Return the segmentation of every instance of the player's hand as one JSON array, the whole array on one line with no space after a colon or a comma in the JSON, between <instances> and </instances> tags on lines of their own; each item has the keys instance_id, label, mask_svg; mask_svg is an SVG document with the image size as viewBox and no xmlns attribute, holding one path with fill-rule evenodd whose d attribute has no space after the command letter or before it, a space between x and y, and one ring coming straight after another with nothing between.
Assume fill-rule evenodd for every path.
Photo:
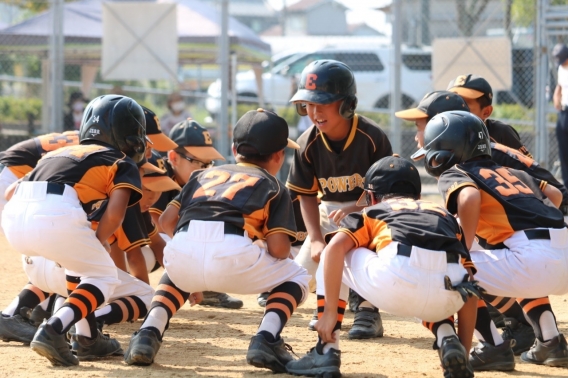
<instances>
[{"instance_id":1,"label":"player's hand","mask_svg":"<svg viewBox=\"0 0 568 378\"><path fill-rule=\"evenodd\" d=\"M331 220L338 226L340 225L340 221L348 215L349 214L343 210L345 209L339 209L332 211L329 215L329 219Z\"/></svg>"},{"instance_id":2,"label":"player's hand","mask_svg":"<svg viewBox=\"0 0 568 378\"><path fill-rule=\"evenodd\" d=\"M191 293L188 299L191 307L192 306L193 306L200 303L203 299L203 293L201 292L193 292L195 293Z\"/></svg>"},{"instance_id":3,"label":"player's hand","mask_svg":"<svg viewBox=\"0 0 568 378\"><path fill-rule=\"evenodd\" d=\"M325 311L323 315L317 322L314 327L317 331L323 343L328 343L335 342L334 328L337 323L337 311L331 312Z\"/></svg>"},{"instance_id":4,"label":"player's hand","mask_svg":"<svg viewBox=\"0 0 568 378\"><path fill-rule=\"evenodd\" d=\"M311 244L311 256L312 260L318 263L319 263L321 254L322 253L324 248L325 248L325 243L318 241L312 241Z\"/></svg>"}]
</instances>

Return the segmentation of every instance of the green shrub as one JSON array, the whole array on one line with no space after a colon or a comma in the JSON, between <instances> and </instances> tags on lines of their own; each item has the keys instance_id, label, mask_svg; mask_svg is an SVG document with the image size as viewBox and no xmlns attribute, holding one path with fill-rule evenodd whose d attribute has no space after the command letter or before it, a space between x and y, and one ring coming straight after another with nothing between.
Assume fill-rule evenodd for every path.
<instances>
[{"instance_id":1,"label":"green shrub","mask_svg":"<svg viewBox=\"0 0 568 378\"><path fill-rule=\"evenodd\" d=\"M0 99L0 122L5 123L18 123L27 124L29 117L33 117L36 123L41 118L42 100L38 98L18 98L3 96Z\"/></svg>"}]
</instances>

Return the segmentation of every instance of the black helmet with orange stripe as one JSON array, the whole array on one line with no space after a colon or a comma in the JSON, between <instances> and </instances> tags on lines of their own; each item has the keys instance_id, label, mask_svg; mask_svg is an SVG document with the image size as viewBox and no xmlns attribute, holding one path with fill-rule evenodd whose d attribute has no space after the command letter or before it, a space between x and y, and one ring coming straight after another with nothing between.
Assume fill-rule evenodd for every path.
<instances>
[{"instance_id":1,"label":"black helmet with orange stripe","mask_svg":"<svg viewBox=\"0 0 568 378\"><path fill-rule=\"evenodd\" d=\"M489 133L483 121L474 114L464 111L446 111L435 116L427 123L424 133L424 146L411 156L414 161L424 157L424 165L426 170L431 176L438 177L445 171L453 166L467 161L473 158L485 156L491 158L491 151Z\"/></svg>"},{"instance_id":2,"label":"black helmet with orange stripe","mask_svg":"<svg viewBox=\"0 0 568 378\"><path fill-rule=\"evenodd\" d=\"M144 112L142 108L137 102L130 98L125 96L111 94L100 96L92 100L86 107L80 129L80 143L91 140L99 141L112 146L117 149L123 152L136 162L141 161L144 156L146 143L146 122Z\"/></svg>"},{"instance_id":3,"label":"black helmet with orange stripe","mask_svg":"<svg viewBox=\"0 0 568 378\"><path fill-rule=\"evenodd\" d=\"M334 60L316 60L304 68L297 91L290 101L296 104L297 113L304 116L307 115L304 102L308 102L320 104L327 104L340 100L344 100L339 110L341 116L348 119L353 117L357 105L356 86L354 75L350 68L344 63Z\"/></svg>"}]
</instances>

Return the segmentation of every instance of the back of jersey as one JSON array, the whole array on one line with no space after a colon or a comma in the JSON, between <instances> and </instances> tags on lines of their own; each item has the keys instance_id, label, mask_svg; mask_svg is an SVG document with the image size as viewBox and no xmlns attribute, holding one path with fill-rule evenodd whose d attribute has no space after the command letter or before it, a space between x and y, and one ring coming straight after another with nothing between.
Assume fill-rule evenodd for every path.
<instances>
[{"instance_id":1,"label":"back of jersey","mask_svg":"<svg viewBox=\"0 0 568 378\"><path fill-rule=\"evenodd\" d=\"M180 194L176 199L180 206L180 218L177 229L193 220L218 221L230 223L244 229L250 236L263 239L268 235L274 232L282 232L290 235L291 239L295 240L296 229L294 219L294 214L290 196L283 184L265 170L253 165L240 163L236 165L225 165L194 172Z\"/></svg>"}]
</instances>

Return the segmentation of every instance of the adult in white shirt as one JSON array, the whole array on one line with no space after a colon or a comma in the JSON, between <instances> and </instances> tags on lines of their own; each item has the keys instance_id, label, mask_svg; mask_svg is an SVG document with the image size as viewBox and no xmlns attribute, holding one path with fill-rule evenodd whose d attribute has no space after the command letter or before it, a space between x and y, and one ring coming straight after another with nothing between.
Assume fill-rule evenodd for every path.
<instances>
[{"instance_id":1,"label":"adult in white shirt","mask_svg":"<svg viewBox=\"0 0 568 378\"><path fill-rule=\"evenodd\" d=\"M568 145L568 47L563 44L557 44L554 48L552 53L555 58L558 65L558 78L557 85L554 92L553 99L554 107L559 111L557 120L556 131L561 168L562 178L565 185L568 183L568 148L565 147Z\"/></svg>"},{"instance_id":2,"label":"adult in white shirt","mask_svg":"<svg viewBox=\"0 0 568 378\"><path fill-rule=\"evenodd\" d=\"M167 102L167 106L170 112L164 115L160 120L160 124L162 132L166 135L170 135L169 134L174 125L187 119L191 117L190 113L186 109L186 104L183 98L180 93L174 92L168 97Z\"/></svg>"}]
</instances>

